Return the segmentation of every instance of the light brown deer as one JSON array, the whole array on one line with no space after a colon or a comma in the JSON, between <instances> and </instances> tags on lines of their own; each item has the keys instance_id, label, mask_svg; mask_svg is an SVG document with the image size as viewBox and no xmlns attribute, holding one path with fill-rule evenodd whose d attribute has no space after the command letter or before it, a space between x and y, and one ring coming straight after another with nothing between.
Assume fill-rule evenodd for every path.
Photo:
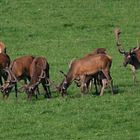
<instances>
[{"instance_id":1,"label":"light brown deer","mask_svg":"<svg viewBox=\"0 0 140 140\"><path fill-rule=\"evenodd\" d=\"M59 91L61 92L62 96L64 96L68 87L69 87L73 80L77 78L78 77L80 77L81 81L82 81L81 86L81 92L84 93L86 88L85 86L85 82L86 76L92 75L97 73L101 71L104 74L110 85L112 93L113 93L113 90L112 79L110 75L110 70L112 62L112 58L108 55L104 54L98 54L96 55L88 55L80 59L77 59L72 62L69 69L68 74L67 72L66 77L62 82L59 87ZM102 87L100 94L100 96L102 96L104 91L104 88L106 87Z\"/></svg>"},{"instance_id":2,"label":"light brown deer","mask_svg":"<svg viewBox=\"0 0 140 140\"><path fill-rule=\"evenodd\" d=\"M92 88L93 82L95 87L96 93L96 94L100 93L98 91L98 86L100 91L101 89L101 88L106 86L107 84L107 80L103 73L101 71L99 72L98 72L92 75L86 75L84 83L85 83L85 89L87 94L89 90L90 91L92 92ZM92 55L93 57L93 55L102 54L107 54L106 51L106 49L104 48L96 48L93 52L84 56L85 57ZM81 86L82 81L81 81L80 77L76 77L76 79L74 79L74 81L78 87L82 87ZM65 76L66 78L66 75L63 71L59 71ZM74 60L74 59L70 62L69 67L70 69L71 64Z\"/></svg>"}]
</instances>

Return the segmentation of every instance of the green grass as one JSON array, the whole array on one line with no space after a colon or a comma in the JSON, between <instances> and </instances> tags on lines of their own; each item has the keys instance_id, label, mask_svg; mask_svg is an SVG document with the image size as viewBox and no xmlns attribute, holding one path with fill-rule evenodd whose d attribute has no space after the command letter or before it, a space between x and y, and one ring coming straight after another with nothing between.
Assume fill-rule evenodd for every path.
<instances>
[{"instance_id":1,"label":"green grass","mask_svg":"<svg viewBox=\"0 0 140 140\"><path fill-rule=\"evenodd\" d=\"M0 39L6 44L8 53L12 60L22 55L31 54L37 56L45 56L50 64L50 75L51 79L58 83L62 82L63 77L59 72L60 69L67 73L69 61L74 58L79 58L99 47L105 47L113 59L113 64L111 70L111 74L113 78L115 87L118 91L118 94L111 96L110 90L106 90L103 97L91 95L80 97L80 90L74 84L69 87L68 92L68 96L64 98L60 97L56 92L53 92L53 98L49 100L44 99L42 95L40 96L38 100L28 101L26 94L19 94L17 101L14 96L14 92L11 93L9 99L3 102L1 95L0 100L0 139L9 140L32 139L65 140L105 140L140 139L140 96L139 92L140 78L140 71L137 72L137 83L134 87L130 69L122 66L123 59L115 47L115 41L113 31L115 27L120 27L122 31L121 40L125 49L128 50L136 45L136 41L140 39L140 0L127 0L123 1L119 0L39 0L26 0L22 1L16 0L0 0ZM42 94L44 92L40 86ZM50 90L54 90L52 86Z\"/></svg>"}]
</instances>

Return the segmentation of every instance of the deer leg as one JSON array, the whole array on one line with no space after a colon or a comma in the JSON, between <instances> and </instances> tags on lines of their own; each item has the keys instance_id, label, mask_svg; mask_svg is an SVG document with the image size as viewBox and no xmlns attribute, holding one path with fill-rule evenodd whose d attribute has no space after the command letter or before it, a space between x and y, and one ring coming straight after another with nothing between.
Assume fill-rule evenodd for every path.
<instances>
[{"instance_id":1,"label":"deer leg","mask_svg":"<svg viewBox=\"0 0 140 140\"><path fill-rule=\"evenodd\" d=\"M17 88L17 84L15 84L15 96L17 99L17 91L18 93Z\"/></svg>"},{"instance_id":2,"label":"deer leg","mask_svg":"<svg viewBox=\"0 0 140 140\"><path fill-rule=\"evenodd\" d=\"M51 97L50 85L48 79L47 78L45 79L46 83L47 90L49 97L50 99Z\"/></svg>"},{"instance_id":3,"label":"deer leg","mask_svg":"<svg viewBox=\"0 0 140 140\"><path fill-rule=\"evenodd\" d=\"M85 81L85 75L81 75L80 77L81 81L81 90L82 96L86 91L87 93L87 83Z\"/></svg>"},{"instance_id":4,"label":"deer leg","mask_svg":"<svg viewBox=\"0 0 140 140\"><path fill-rule=\"evenodd\" d=\"M6 81L8 76L8 74L4 72L2 72L2 77L0 77L1 81L3 76L4 81Z\"/></svg>"},{"instance_id":5,"label":"deer leg","mask_svg":"<svg viewBox=\"0 0 140 140\"><path fill-rule=\"evenodd\" d=\"M100 93L99 97L100 96L102 96L105 88L106 84L103 79L102 81L102 85Z\"/></svg>"},{"instance_id":6,"label":"deer leg","mask_svg":"<svg viewBox=\"0 0 140 140\"><path fill-rule=\"evenodd\" d=\"M50 98L51 97L50 90L48 87L48 86L45 79L42 81L42 85L45 91L46 92L44 97L46 98Z\"/></svg>"},{"instance_id":7,"label":"deer leg","mask_svg":"<svg viewBox=\"0 0 140 140\"><path fill-rule=\"evenodd\" d=\"M88 91L92 92L92 79L86 82L86 93L90 92Z\"/></svg>"},{"instance_id":8,"label":"deer leg","mask_svg":"<svg viewBox=\"0 0 140 140\"><path fill-rule=\"evenodd\" d=\"M35 95L36 99L38 99L38 96L36 92Z\"/></svg>"},{"instance_id":9,"label":"deer leg","mask_svg":"<svg viewBox=\"0 0 140 140\"><path fill-rule=\"evenodd\" d=\"M37 85L36 89L35 93L36 91L36 95L40 95L39 88Z\"/></svg>"},{"instance_id":10,"label":"deer leg","mask_svg":"<svg viewBox=\"0 0 140 140\"><path fill-rule=\"evenodd\" d=\"M132 65L130 65L130 66L132 73L134 85L136 82L136 70L134 66Z\"/></svg>"},{"instance_id":11,"label":"deer leg","mask_svg":"<svg viewBox=\"0 0 140 140\"><path fill-rule=\"evenodd\" d=\"M111 76L110 75L109 71L108 70L104 70L102 71L106 78L108 82L111 89L112 96L114 94L113 87L113 81Z\"/></svg>"},{"instance_id":12,"label":"deer leg","mask_svg":"<svg viewBox=\"0 0 140 140\"><path fill-rule=\"evenodd\" d=\"M97 81L96 77L95 79L94 77L94 87L95 85L96 94L98 94Z\"/></svg>"},{"instance_id":13,"label":"deer leg","mask_svg":"<svg viewBox=\"0 0 140 140\"><path fill-rule=\"evenodd\" d=\"M2 77L0 75L0 83L1 87L3 83L2 81Z\"/></svg>"}]
</instances>

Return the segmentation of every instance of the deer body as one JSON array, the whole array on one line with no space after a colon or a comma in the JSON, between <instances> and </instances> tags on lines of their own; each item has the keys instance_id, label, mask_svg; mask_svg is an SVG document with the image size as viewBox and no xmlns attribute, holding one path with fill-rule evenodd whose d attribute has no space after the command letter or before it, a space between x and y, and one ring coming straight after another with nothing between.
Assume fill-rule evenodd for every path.
<instances>
[{"instance_id":1,"label":"deer body","mask_svg":"<svg viewBox=\"0 0 140 140\"><path fill-rule=\"evenodd\" d=\"M30 67L30 66L34 58L33 56L22 56L24 57L20 57L16 59L11 63L10 68L7 68L6 71L8 73L8 77L6 83L2 86L1 90L5 98L6 95L8 97L9 96L9 92L11 91L14 86L15 86L15 91L16 95L15 93L16 97L17 97L17 82L22 79L25 81L26 84L28 78L29 81L30 79L29 71Z\"/></svg>"},{"instance_id":2,"label":"deer body","mask_svg":"<svg viewBox=\"0 0 140 140\"><path fill-rule=\"evenodd\" d=\"M71 64L70 68L65 79L61 85L62 85L61 90L62 95L65 94L66 89L67 89L72 82L72 81L78 77L80 77L80 78L82 82L82 91L83 93L85 83L84 82L87 75L92 75L100 71L102 71L105 76L110 83L111 83L112 78L111 78L110 74L110 70L112 62L112 58L110 56L103 54L99 54L95 55L89 55L84 57L80 59L74 60ZM101 95L103 95L103 89L100 94ZM111 87L111 91L113 92L112 88L112 84Z\"/></svg>"},{"instance_id":3,"label":"deer body","mask_svg":"<svg viewBox=\"0 0 140 140\"><path fill-rule=\"evenodd\" d=\"M51 94L49 84L49 80L48 82L49 76L49 65L46 59L47 58L42 57L38 57L34 59L30 67L30 74L31 80L29 84L25 86L25 90L28 95L28 98L31 99L32 95L34 95L35 90L40 83L42 84L44 89L46 92L45 97L46 97L50 98L51 96ZM36 97L37 99L37 96Z\"/></svg>"},{"instance_id":4,"label":"deer body","mask_svg":"<svg viewBox=\"0 0 140 140\"><path fill-rule=\"evenodd\" d=\"M120 42L120 38L119 40L120 34L121 32L119 28L118 28L116 29L115 30L116 44L117 47L119 52L122 54L123 54L124 58L123 66L124 64L125 68L129 63L131 66L132 73L134 84L136 81L136 74L135 76L136 70L140 68L140 47L138 46L131 49L130 50L129 52L125 51Z\"/></svg>"}]
</instances>

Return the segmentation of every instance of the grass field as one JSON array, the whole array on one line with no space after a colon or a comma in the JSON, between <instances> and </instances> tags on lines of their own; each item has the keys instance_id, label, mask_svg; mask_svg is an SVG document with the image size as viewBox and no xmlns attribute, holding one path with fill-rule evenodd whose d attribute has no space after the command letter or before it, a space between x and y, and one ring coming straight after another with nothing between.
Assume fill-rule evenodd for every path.
<instances>
[{"instance_id":1,"label":"grass field","mask_svg":"<svg viewBox=\"0 0 140 140\"><path fill-rule=\"evenodd\" d=\"M128 50L136 45L136 41L140 39L140 0L127 0L123 1L119 0L39 0L26 0L22 1L16 0L0 0L0 39L6 44L8 53L12 60L20 56L30 54L37 56L45 56L50 64L50 76L57 84L61 82L63 77L59 72L60 69L67 73L69 61L74 58L79 58L99 47L105 47L113 59L113 64L111 70L111 74L113 78L115 89L118 91L116 95L112 96L109 90L106 90L103 97L99 97L94 95L90 95L83 97L80 96L80 89L73 84L68 88L68 96L64 98L60 97L57 92L52 92L53 98L49 100L43 99L43 88L40 89L42 94L37 101L34 98L33 101L27 101L27 97L25 93L20 93L16 101L13 91L7 101L2 100L2 94L0 97L0 139L9 140L21 139L36 140L40 139L55 140L123 140L135 140L140 139L140 71L137 72L137 84L133 86L132 76L129 67L125 68L122 65L123 58L119 53L115 47L115 41L113 31L115 27L120 27L122 31L121 40L125 49ZM50 90L54 90L52 86ZM21 86L22 82L18 84Z\"/></svg>"}]
</instances>

